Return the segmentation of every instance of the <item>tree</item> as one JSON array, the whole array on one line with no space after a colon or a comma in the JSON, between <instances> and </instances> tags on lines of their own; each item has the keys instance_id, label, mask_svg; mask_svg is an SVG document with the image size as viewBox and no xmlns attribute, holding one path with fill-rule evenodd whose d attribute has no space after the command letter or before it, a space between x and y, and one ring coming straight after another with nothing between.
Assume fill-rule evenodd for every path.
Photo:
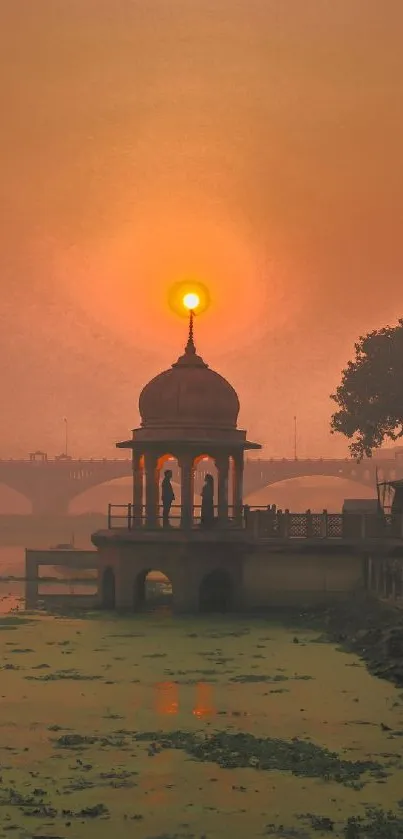
<instances>
[{"instance_id":1,"label":"tree","mask_svg":"<svg viewBox=\"0 0 403 839\"><path fill-rule=\"evenodd\" d=\"M365 455L371 457L373 449L378 448L386 437L394 441L403 436L403 317L395 327L388 327L370 332L355 344L355 360L348 362L347 368L342 371L342 382L331 397L340 408L331 417L331 433L340 432L350 439L356 437L349 447L352 455L360 462Z\"/></svg>"}]
</instances>

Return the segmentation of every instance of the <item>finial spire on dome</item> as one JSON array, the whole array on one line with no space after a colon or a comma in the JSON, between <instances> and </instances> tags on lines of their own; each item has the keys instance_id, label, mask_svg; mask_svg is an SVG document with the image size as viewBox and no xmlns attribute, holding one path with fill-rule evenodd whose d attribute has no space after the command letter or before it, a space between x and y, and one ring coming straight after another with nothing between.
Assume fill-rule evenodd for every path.
<instances>
[{"instance_id":1,"label":"finial spire on dome","mask_svg":"<svg viewBox=\"0 0 403 839\"><path fill-rule=\"evenodd\" d=\"M188 309L189 315L189 320L188 339L185 348L184 355L180 356L176 363L172 365L173 368L180 367L190 367L207 368L208 366L198 354L197 356L196 348L194 342L194 324L195 310L199 304L200 300L198 294L190 292L184 295L183 302L184 306Z\"/></svg>"},{"instance_id":2,"label":"finial spire on dome","mask_svg":"<svg viewBox=\"0 0 403 839\"><path fill-rule=\"evenodd\" d=\"M194 319L196 306L199 306L200 298L198 294L194 292L187 292L183 298L183 303L189 312L189 326L188 341L185 350L185 355L196 355L196 349L194 343Z\"/></svg>"},{"instance_id":3,"label":"finial spire on dome","mask_svg":"<svg viewBox=\"0 0 403 839\"><path fill-rule=\"evenodd\" d=\"M194 312L191 308L189 311L189 323L188 340L185 349L185 353L188 355L192 354L192 355L196 354L196 348L194 342Z\"/></svg>"}]
</instances>

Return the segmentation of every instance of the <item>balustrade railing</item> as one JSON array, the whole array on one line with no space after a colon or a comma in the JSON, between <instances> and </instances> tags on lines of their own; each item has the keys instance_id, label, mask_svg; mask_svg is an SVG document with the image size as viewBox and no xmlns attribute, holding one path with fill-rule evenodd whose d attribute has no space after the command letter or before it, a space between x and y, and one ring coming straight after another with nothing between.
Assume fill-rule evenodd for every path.
<instances>
[{"instance_id":1,"label":"balustrade railing","mask_svg":"<svg viewBox=\"0 0 403 839\"><path fill-rule=\"evenodd\" d=\"M269 508L254 508L246 506L244 510L245 526L247 530L251 530L258 538L292 538L296 539L307 538L343 538L343 513L329 513L325 510L321 513L313 513L309 510L304 513L293 513L288 510L273 510Z\"/></svg>"},{"instance_id":2,"label":"balustrade railing","mask_svg":"<svg viewBox=\"0 0 403 839\"><path fill-rule=\"evenodd\" d=\"M108 529L115 529L119 528L130 529L147 526L146 508L143 505L140 509L137 505L130 504L118 505L109 504L108 509ZM182 513L180 504L170 506L169 525L172 528L179 528L181 525ZM194 505L191 517L191 522L194 527L200 527L201 523L201 505ZM163 512L163 508L160 504L156 509L155 520L155 527L159 528L164 526ZM235 524L235 512L233 506L228 506L228 515L225 520L229 526ZM214 523L218 522L219 518L218 514L219 512L218 505L214 506Z\"/></svg>"},{"instance_id":3,"label":"balustrade railing","mask_svg":"<svg viewBox=\"0 0 403 839\"><path fill-rule=\"evenodd\" d=\"M214 527L240 527L250 533L254 538L267 539L355 539L392 538L403 539L403 515L360 513L329 513L326 509L319 513L314 513L308 509L305 513L293 513L288 510L283 511L265 507L253 507L244 505L241 521L237 519L233 508L229 507L225 521L218 516L218 507L214 507ZM163 510L159 505L151 526L146 517L145 506L140 509L131 504L121 505L110 504L108 510L108 529L131 529L144 526L149 529L164 527ZM181 506L178 504L171 507L169 522L171 528L181 528ZM194 505L191 519L191 527L201 527L201 505Z\"/></svg>"},{"instance_id":4,"label":"balustrade railing","mask_svg":"<svg viewBox=\"0 0 403 839\"><path fill-rule=\"evenodd\" d=\"M309 509L304 513L293 513L288 510L275 510L268 508L253 508L246 506L244 510L245 526L259 538L289 538L300 539L307 538L346 539L403 538L403 516L397 514L393 515L380 513L329 513L326 509L319 513L312 513Z\"/></svg>"}]
</instances>

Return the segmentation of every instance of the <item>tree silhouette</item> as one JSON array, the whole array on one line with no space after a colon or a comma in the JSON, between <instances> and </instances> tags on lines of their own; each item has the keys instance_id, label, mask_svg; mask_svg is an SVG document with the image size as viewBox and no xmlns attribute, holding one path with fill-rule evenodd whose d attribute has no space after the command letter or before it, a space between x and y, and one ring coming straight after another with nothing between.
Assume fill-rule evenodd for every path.
<instances>
[{"instance_id":1,"label":"tree silhouette","mask_svg":"<svg viewBox=\"0 0 403 839\"><path fill-rule=\"evenodd\" d=\"M331 398L337 403L339 410L334 413L331 419L331 433L340 432L350 439L356 437L349 447L352 455L359 461L365 456L371 457L372 451L380 446L386 437L394 441L403 436L403 317L395 327L388 327L370 332L355 344L355 360L348 362L347 368L342 373L342 382Z\"/></svg>"}]
</instances>

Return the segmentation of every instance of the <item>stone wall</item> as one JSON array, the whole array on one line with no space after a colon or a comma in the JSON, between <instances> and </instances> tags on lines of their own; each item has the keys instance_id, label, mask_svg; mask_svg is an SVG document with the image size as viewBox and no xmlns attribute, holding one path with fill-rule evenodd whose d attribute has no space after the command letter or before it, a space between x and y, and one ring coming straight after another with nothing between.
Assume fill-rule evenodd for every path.
<instances>
[{"instance_id":1,"label":"stone wall","mask_svg":"<svg viewBox=\"0 0 403 839\"><path fill-rule=\"evenodd\" d=\"M225 573L231 589L232 610L240 611L264 610L273 606L306 606L331 602L346 597L351 593L366 588L366 559L350 547L329 545L317 547L288 544L281 547L267 544L250 548L245 545L208 545L190 546L179 542L175 544L166 543L163 549L157 545L122 545L118 547L106 546L99 550L99 587L102 603L102 578L107 567L113 571L116 584L116 608L136 612L141 600L141 577L148 569L159 570L170 579L173 590L173 608L176 613L195 613L199 611L201 585L208 575L218 570ZM138 597L135 592L137 579L139 583Z\"/></svg>"},{"instance_id":2,"label":"stone wall","mask_svg":"<svg viewBox=\"0 0 403 839\"><path fill-rule=\"evenodd\" d=\"M292 548L279 552L262 548L255 553L248 556L244 565L244 587L245 607L254 610L271 606L306 605L330 602L345 597L350 593L365 588L364 561L361 556L346 552L330 553L324 550L320 552L300 552Z\"/></svg>"},{"instance_id":3,"label":"stone wall","mask_svg":"<svg viewBox=\"0 0 403 839\"><path fill-rule=\"evenodd\" d=\"M115 601L117 610L134 611L140 608L144 592L144 582L146 573L151 570L163 573L171 583L173 595L172 605L175 613L195 613L199 612L201 586L205 580L213 574L221 573L228 582L228 586L231 590L231 600L236 611L241 611L243 607L243 551L237 550L237 546L213 543L189 545L186 540L178 539L177 541L151 544L141 543L140 538L137 543L103 546L98 549L99 604L105 603L104 586L105 574L113 573L115 585Z\"/></svg>"},{"instance_id":4,"label":"stone wall","mask_svg":"<svg viewBox=\"0 0 403 839\"><path fill-rule=\"evenodd\" d=\"M28 608L34 608L38 600L38 569L40 565L63 565L73 571L77 568L98 568L98 595L91 595L91 605L106 606L105 599L106 593L117 609L132 612L141 607L146 572L151 570L160 571L171 581L173 592L173 608L176 613L197 613L200 609L202 585L211 577L211 594L221 584L230 594L231 610L242 612L265 610L273 606L305 606L328 603L348 597L353 592L369 590L381 598L403 599L403 558L397 557L363 554L350 545L304 545L299 542L248 545L240 543L188 543L186 538L173 538L147 543L136 537L136 541L109 542L97 551L26 551L26 600ZM109 590L105 589L105 579L109 575ZM84 606L85 597L79 596L80 605Z\"/></svg>"},{"instance_id":5,"label":"stone wall","mask_svg":"<svg viewBox=\"0 0 403 839\"><path fill-rule=\"evenodd\" d=\"M69 594L39 594L38 599L32 607L33 609L43 606L44 610L49 609L51 610L61 608L66 608L69 610L96 610L98 602L98 594Z\"/></svg>"},{"instance_id":6,"label":"stone wall","mask_svg":"<svg viewBox=\"0 0 403 839\"><path fill-rule=\"evenodd\" d=\"M373 556L368 558L366 564L366 589L381 600L390 600L399 606L403 606L403 556L396 556L382 557ZM403 553L403 549L397 553Z\"/></svg>"}]
</instances>

